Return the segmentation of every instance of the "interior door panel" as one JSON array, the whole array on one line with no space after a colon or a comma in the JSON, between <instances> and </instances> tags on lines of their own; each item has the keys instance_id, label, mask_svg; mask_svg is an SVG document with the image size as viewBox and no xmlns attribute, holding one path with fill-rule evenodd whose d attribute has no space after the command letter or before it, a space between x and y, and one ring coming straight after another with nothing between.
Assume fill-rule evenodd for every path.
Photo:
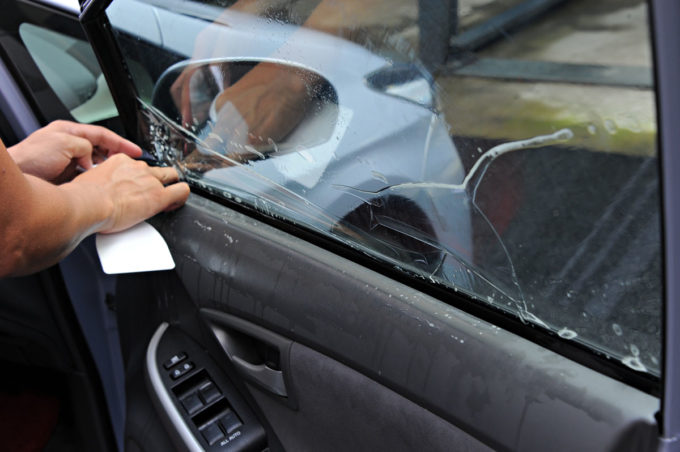
<instances>
[{"instance_id":1,"label":"interior door panel","mask_svg":"<svg viewBox=\"0 0 680 452\"><path fill-rule=\"evenodd\" d=\"M275 450L488 450L634 450L653 443L658 433L654 417L659 405L657 398L610 378L388 278L217 203L193 194L185 208L152 219L168 242L178 267L173 271L129 277L127 294L138 293L133 305L118 310L122 324L134 318L134 327L121 327L122 340L133 350L147 344L163 320L202 346L246 400L266 430L270 447ZM252 366L283 372L287 396L252 378L234 356ZM219 338L226 328L235 331L236 352L224 352L225 337ZM256 343L278 344L275 359ZM145 301L148 317L140 305L145 291L154 302ZM126 339L125 330L139 335L138 339Z\"/></svg>"},{"instance_id":2,"label":"interior door panel","mask_svg":"<svg viewBox=\"0 0 680 452\"><path fill-rule=\"evenodd\" d=\"M412 450L445 451L453 449L461 451L487 451L492 449L465 432L402 396L347 366L299 343L293 343L290 357L291 379L299 389L299 410L292 411L256 386L251 389L257 403L262 408L287 450Z\"/></svg>"}]
</instances>

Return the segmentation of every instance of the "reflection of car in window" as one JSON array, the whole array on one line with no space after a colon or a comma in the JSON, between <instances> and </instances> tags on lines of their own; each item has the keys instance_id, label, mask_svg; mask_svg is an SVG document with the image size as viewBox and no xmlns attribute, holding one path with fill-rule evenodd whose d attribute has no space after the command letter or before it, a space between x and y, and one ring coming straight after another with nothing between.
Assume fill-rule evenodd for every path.
<instances>
[{"instance_id":1,"label":"reflection of car in window","mask_svg":"<svg viewBox=\"0 0 680 452\"><path fill-rule=\"evenodd\" d=\"M579 206L575 195L566 200L570 207L592 216L593 229L582 230L568 218L559 227L550 223L551 214L527 210L533 198L527 188L540 178L526 170L542 155L555 155L554 166L594 168L598 159L569 149L581 149L581 126L547 129L541 134L516 140L488 141L471 149L467 138L450 139L451 126L439 111L455 102L402 41L387 33L377 42L367 31L352 31L337 37L289 22L290 6L283 6L277 20L264 11L261 16L195 3L161 7L150 3L118 0L107 10L129 65L144 68L145 79L133 73L149 126L156 131L148 135L158 158L183 170L186 177L205 189L331 236L418 276L455 289L533 323L610 353L615 332L603 316L617 325L625 321L616 308L627 296L594 282L629 272L637 265L624 259L615 271L579 256L612 252L597 232L613 221L606 208L601 216L586 213L594 197ZM253 112L268 109L258 94L267 89L283 90L294 85L305 87L314 101L291 113L292 131L263 136ZM540 284L526 270L532 268L517 245L532 224L553 243L553 231L575 236L562 243L565 251L553 265L539 264L550 272ZM349 222L358 212L371 211L393 195L416 206L430 226L374 213L372 230ZM527 167L513 187L525 198L510 212L505 202L494 204L488 200L499 195L488 189L504 176L494 171L500 160ZM384 239L375 242L376 225L415 239L414 246L428 246L441 255L435 271L410 255L421 255L415 250L388 250ZM649 356L643 366L626 346L616 353L636 362L635 367L656 368L658 349L630 324L634 340ZM654 243L653 227L625 223L611 240L633 236ZM625 178L641 161L624 162L610 153L609 164ZM140 18L155 17L154 26L140 30L126 12L134 8ZM536 297L560 298L561 312L554 316ZM163 58L145 59L153 47L165 49ZM620 201L602 193L601 201L613 209ZM505 210L505 227L495 224L498 209ZM633 178L618 197L624 199L637 182ZM658 247L651 247L649 262L659 262ZM289 73L297 80L288 85L278 85ZM643 185L655 177L652 172L638 181ZM577 304L569 300L575 293L582 299ZM181 38L172 30L181 22ZM568 179L562 190L578 182ZM578 282L588 276L590 284ZM337 235L341 229L351 233Z\"/></svg>"},{"instance_id":2,"label":"reflection of car in window","mask_svg":"<svg viewBox=\"0 0 680 452\"><path fill-rule=\"evenodd\" d=\"M361 243L367 239L370 243L366 247L379 250L381 254L401 262L408 262L418 269L428 274L441 276L437 274L441 267L444 256L441 249L430 244L435 235L429 219L418 205L407 198L391 195L379 197L373 202L360 204L339 221L334 227L337 234L343 234L352 240Z\"/></svg>"},{"instance_id":3,"label":"reflection of car in window","mask_svg":"<svg viewBox=\"0 0 680 452\"><path fill-rule=\"evenodd\" d=\"M233 42L240 37L240 28L253 30L262 28L247 45L249 60L238 59L244 46L234 45L235 54L221 53L218 59L207 60L205 64L226 64L229 60L241 65L250 61L274 61L278 64L308 68L323 77L334 94L330 97L321 95L316 105L284 140L274 143L277 149L264 160L251 152L251 165L212 171L201 175L201 182L211 186L241 191L243 197L254 188L246 186L239 187L239 172L255 172L272 183L268 191L287 189L300 205L287 205L286 210L297 209L296 215L308 215L294 220L303 223L318 223L319 219L310 218L304 203L318 206L333 222L323 227L328 233L331 226L362 203L361 198L350 193L341 186L363 191L378 191L395 184L414 181L462 181L462 167L441 118L431 110L431 90L428 74L421 69L422 76L418 76L414 65L401 85L408 85L400 93L396 82L380 88L378 74L386 74L389 61L367 51L362 47L328 35L284 24L273 24L265 19L237 17L237 26L221 27L213 24L201 32L201 38L211 42ZM452 230L463 253L471 256L469 229L464 216ZM198 136L210 142L212 132L201 131ZM295 49L295 61L285 57L287 49ZM426 239L434 242L438 241L437 234ZM373 162L379 162L380 171L375 171ZM275 199L271 209L280 208ZM155 98L161 99L157 86ZM401 81L393 73L392 80ZM204 90L210 89L210 85L205 83ZM399 266L411 263L399 261Z\"/></svg>"}]
</instances>

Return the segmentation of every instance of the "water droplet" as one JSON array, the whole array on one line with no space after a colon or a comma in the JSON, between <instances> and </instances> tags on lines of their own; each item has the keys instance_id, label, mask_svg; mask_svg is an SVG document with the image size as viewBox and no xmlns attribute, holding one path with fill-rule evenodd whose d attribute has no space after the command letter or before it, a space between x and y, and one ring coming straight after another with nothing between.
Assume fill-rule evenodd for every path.
<instances>
[{"instance_id":1,"label":"water droplet","mask_svg":"<svg viewBox=\"0 0 680 452\"><path fill-rule=\"evenodd\" d=\"M300 156L302 156L306 161L310 163L314 163L315 161L311 154L309 154L309 152L303 150L298 152Z\"/></svg>"},{"instance_id":2,"label":"water droplet","mask_svg":"<svg viewBox=\"0 0 680 452\"><path fill-rule=\"evenodd\" d=\"M631 344L630 347L631 354L635 357L639 357L640 352L637 346L633 344Z\"/></svg>"},{"instance_id":3,"label":"water droplet","mask_svg":"<svg viewBox=\"0 0 680 452\"><path fill-rule=\"evenodd\" d=\"M648 371L647 370L647 369L641 362L637 356L627 356L622 359L622 363L627 366L634 370L644 372Z\"/></svg>"},{"instance_id":4,"label":"water droplet","mask_svg":"<svg viewBox=\"0 0 680 452\"><path fill-rule=\"evenodd\" d=\"M612 328L614 332L617 336L621 336L622 334L622 329L619 324L614 323L612 326Z\"/></svg>"},{"instance_id":5,"label":"water droplet","mask_svg":"<svg viewBox=\"0 0 680 452\"><path fill-rule=\"evenodd\" d=\"M274 152L278 152L278 147L276 143L272 138L268 138L268 144L273 147Z\"/></svg>"},{"instance_id":6,"label":"water droplet","mask_svg":"<svg viewBox=\"0 0 680 452\"><path fill-rule=\"evenodd\" d=\"M375 179L385 183L386 184L388 184L388 180L382 173L375 171L371 171L371 176Z\"/></svg>"},{"instance_id":7,"label":"water droplet","mask_svg":"<svg viewBox=\"0 0 680 452\"><path fill-rule=\"evenodd\" d=\"M576 332L565 327L558 331L558 335L563 338L566 339L573 339L577 337L578 335Z\"/></svg>"},{"instance_id":8,"label":"water droplet","mask_svg":"<svg viewBox=\"0 0 680 452\"><path fill-rule=\"evenodd\" d=\"M617 130L616 124L612 120L608 119L604 121L604 126L606 131L610 134L616 134Z\"/></svg>"},{"instance_id":9,"label":"water droplet","mask_svg":"<svg viewBox=\"0 0 680 452\"><path fill-rule=\"evenodd\" d=\"M265 159L265 158L264 154L258 151L253 147L249 145L245 145L244 148L249 152L256 155L261 159Z\"/></svg>"},{"instance_id":10,"label":"water droplet","mask_svg":"<svg viewBox=\"0 0 680 452\"><path fill-rule=\"evenodd\" d=\"M597 127L595 125L591 124L587 126L587 130L589 134L594 135L596 135L597 131Z\"/></svg>"}]
</instances>

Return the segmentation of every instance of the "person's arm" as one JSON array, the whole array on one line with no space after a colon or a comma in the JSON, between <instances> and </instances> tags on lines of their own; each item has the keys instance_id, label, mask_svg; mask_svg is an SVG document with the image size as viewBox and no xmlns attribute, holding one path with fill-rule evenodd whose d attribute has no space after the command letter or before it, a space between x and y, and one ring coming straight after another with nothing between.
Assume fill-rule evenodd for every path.
<instances>
[{"instance_id":1,"label":"person's arm","mask_svg":"<svg viewBox=\"0 0 680 452\"><path fill-rule=\"evenodd\" d=\"M359 32L365 24L367 5L371 3L381 5L386 9L393 8L389 1L381 0L344 0L341 2L334 0L322 0L312 12L305 22L304 27L316 30L352 41L355 41ZM372 9L376 9L374 4Z\"/></svg>"},{"instance_id":2,"label":"person's arm","mask_svg":"<svg viewBox=\"0 0 680 452\"><path fill-rule=\"evenodd\" d=\"M80 175L68 183L57 186L31 175L23 174L0 141L0 277L24 275L43 269L57 262L64 257L85 237L96 232L113 232L125 229L164 210L168 210L183 205L189 194L189 188L185 183L173 184L179 177L173 168L155 168L122 154L114 155L96 167Z\"/></svg>"}]
</instances>

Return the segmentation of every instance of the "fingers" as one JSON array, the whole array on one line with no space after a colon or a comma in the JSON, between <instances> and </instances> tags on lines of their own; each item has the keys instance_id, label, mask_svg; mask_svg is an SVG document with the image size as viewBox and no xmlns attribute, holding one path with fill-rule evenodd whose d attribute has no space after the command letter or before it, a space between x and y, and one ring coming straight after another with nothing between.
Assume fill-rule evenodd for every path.
<instances>
[{"instance_id":1,"label":"fingers","mask_svg":"<svg viewBox=\"0 0 680 452\"><path fill-rule=\"evenodd\" d=\"M79 166L86 170L91 169L93 165L92 156L93 146L89 140L76 136L65 133L60 133L61 137L63 140L63 148L69 153L70 157L76 161Z\"/></svg>"},{"instance_id":2,"label":"fingers","mask_svg":"<svg viewBox=\"0 0 680 452\"><path fill-rule=\"evenodd\" d=\"M173 184L179 180L179 174L175 168L171 167L163 167L149 166L145 161L134 161L133 165L136 165L145 172L152 175L155 178L163 185ZM111 159L113 164L113 160L127 160L127 158L121 155Z\"/></svg>"},{"instance_id":3,"label":"fingers","mask_svg":"<svg viewBox=\"0 0 680 452\"><path fill-rule=\"evenodd\" d=\"M130 158L141 156L141 149L137 146L103 127L79 124L66 121L57 121L48 126L55 137L59 137L62 149L83 168L88 169L93 167L93 153L96 159L100 157L102 152L111 157L92 171L88 171L77 178L78 181L107 187L108 194L115 207L107 220L102 226L102 231L112 232L123 229L158 212L176 209L185 203L190 193L189 186L185 183L177 183L180 177L176 169L169 167L151 167L142 161L134 161Z\"/></svg>"},{"instance_id":4,"label":"fingers","mask_svg":"<svg viewBox=\"0 0 680 452\"><path fill-rule=\"evenodd\" d=\"M86 139L90 142L92 146L96 146L105 151L107 156L119 153L122 153L134 158L138 158L142 155L142 151L140 147L130 141L103 127L66 121L55 121L48 126L52 129Z\"/></svg>"},{"instance_id":5,"label":"fingers","mask_svg":"<svg viewBox=\"0 0 680 452\"><path fill-rule=\"evenodd\" d=\"M185 182L177 183L179 176L176 170L170 167L148 167L150 173L160 181L164 186L160 195L160 205L157 211L169 211L174 210L182 206L186 201L190 193L189 185Z\"/></svg>"},{"instance_id":6,"label":"fingers","mask_svg":"<svg viewBox=\"0 0 680 452\"><path fill-rule=\"evenodd\" d=\"M102 222L98 231L107 233L123 230L162 211L172 210L183 205L189 195L189 186L185 183L176 183L179 177L177 171L173 168L150 167L144 161L136 161L123 154L113 156L103 163L92 170L83 173L74 179L74 183L84 187L96 187L103 196L102 206L110 206L106 212L106 219Z\"/></svg>"},{"instance_id":7,"label":"fingers","mask_svg":"<svg viewBox=\"0 0 680 452\"><path fill-rule=\"evenodd\" d=\"M167 185L179 181L179 176L177 172L174 168L168 167L149 167L149 171L164 185Z\"/></svg>"},{"instance_id":8,"label":"fingers","mask_svg":"<svg viewBox=\"0 0 680 452\"><path fill-rule=\"evenodd\" d=\"M170 211L178 208L182 206L186 201L190 193L190 189L187 183L181 182L183 183L178 183L167 186L164 190L164 198L166 206L164 211Z\"/></svg>"},{"instance_id":9,"label":"fingers","mask_svg":"<svg viewBox=\"0 0 680 452\"><path fill-rule=\"evenodd\" d=\"M179 176L176 170L170 167L148 167L148 171L164 185L160 194L160 204L157 211L168 211L173 210L183 205L189 196L190 190L188 183L177 183Z\"/></svg>"}]
</instances>

